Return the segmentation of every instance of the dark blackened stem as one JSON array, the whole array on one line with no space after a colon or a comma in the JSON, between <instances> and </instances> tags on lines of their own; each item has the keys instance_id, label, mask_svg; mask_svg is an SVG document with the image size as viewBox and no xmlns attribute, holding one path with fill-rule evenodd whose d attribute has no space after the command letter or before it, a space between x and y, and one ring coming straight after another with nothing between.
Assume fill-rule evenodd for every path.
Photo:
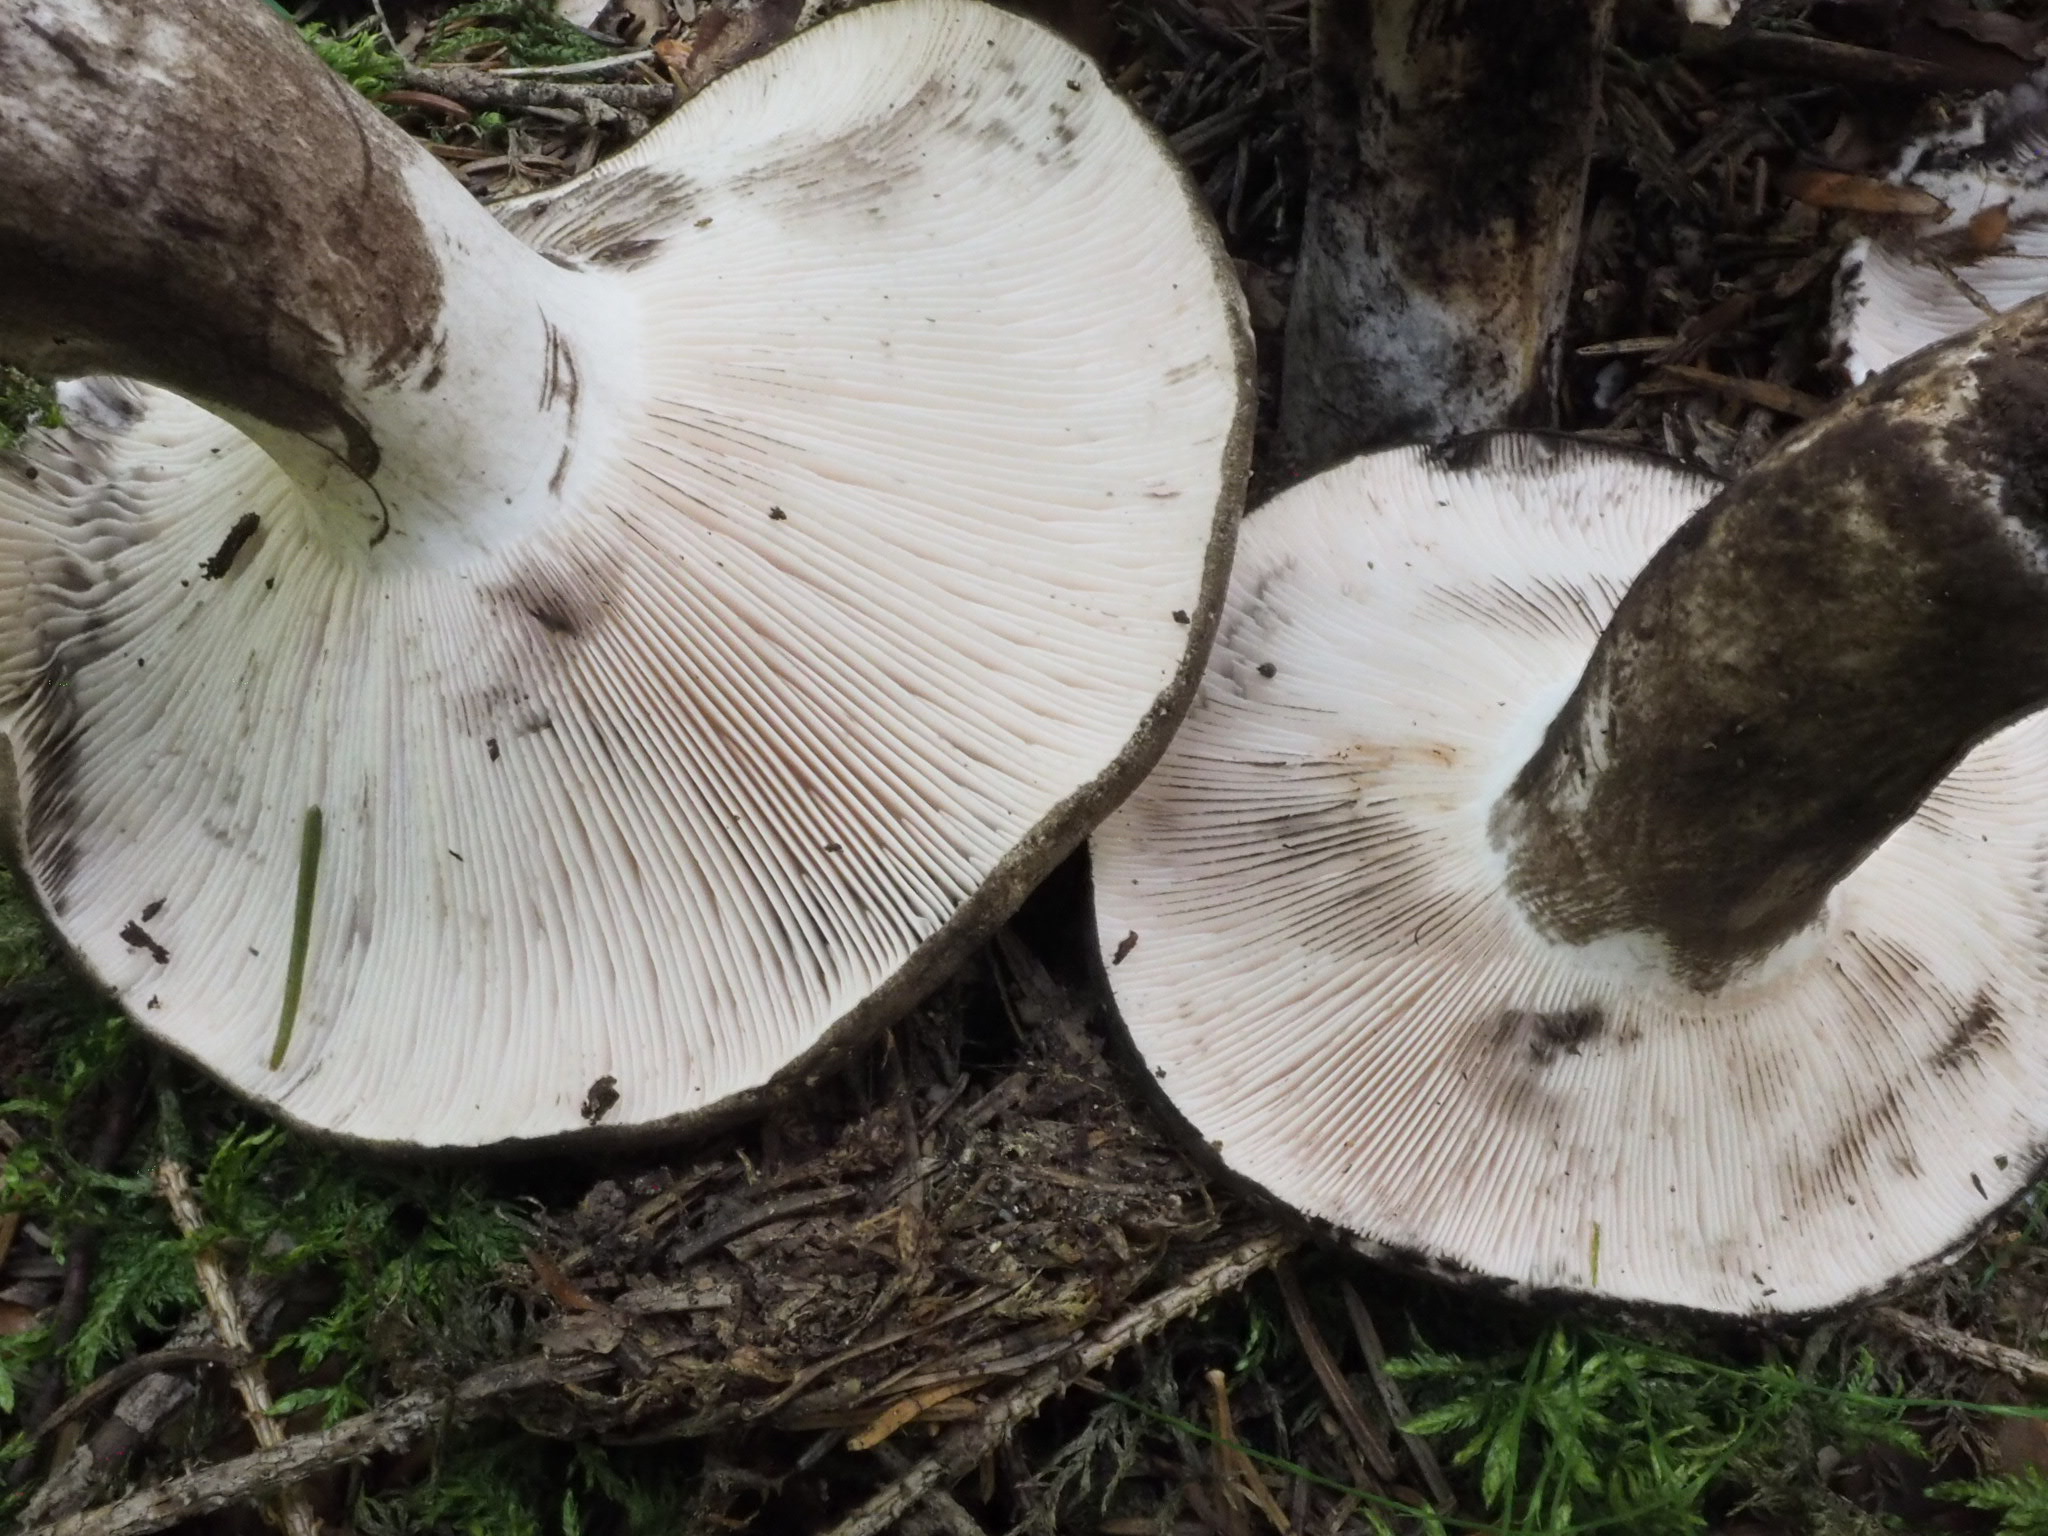
<instances>
[{"instance_id":1,"label":"dark blackened stem","mask_svg":"<svg viewBox=\"0 0 2048 1536\"><path fill-rule=\"evenodd\" d=\"M1711 989L1815 919L1832 887L1908 816L1975 742L2048 701L2048 353L2048 301L2037 301L1880 378L1792 439L1687 524L1654 558L1621 603L1573 696L1492 817L1495 842L1507 853L1515 895L1539 928L1575 945L1623 932L1661 937L1681 977Z\"/></svg>"},{"instance_id":2,"label":"dark blackened stem","mask_svg":"<svg viewBox=\"0 0 2048 1536\"><path fill-rule=\"evenodd\" d=\"M413 154L399 133L317 58L270 7L241 0L184 0L172 7L103 0L12 0L0 15L0 259L0 356L45 375L116 373L145 379L287 431L321 436L366 473L376 449L352 405L343 360L393 373L427 354L440 305L441 267L400 173ZM260 105L261 133L238 132Z\"/></svg>"},{"instance_id":3,"label":"dark blackened stem","mask_svg":"<svg viewBox=\"0 0 2048 1536\"><path fill-rule=\"evenodd\" d=\"M1289 315L1281 413L1284 448L1299 470L1315 469L1368 447L1542 419L1576 248L1613 0L1314 0L1312 11L1311 171L1300 267Z\"/></svg>"},{"instance_id":4,"label":"dark blackened stem","mask_svg":"<svg viewBox=\"0 0 2048 1536\"><path fill-rule=\"evenodd\" d=\"M324 65L277 15L253 0L191 0L159 7L120 0L0 0L0 306L0 356L50 374L117 372L180 392L244 428L300 487L312 525L332 547L381 562L468 559L542 527L605 461L601 450L632 379L630 315L611 287L538 257ZM244 133L251 82L261 81L263 131Z\"/></svg>"}]
</instances>

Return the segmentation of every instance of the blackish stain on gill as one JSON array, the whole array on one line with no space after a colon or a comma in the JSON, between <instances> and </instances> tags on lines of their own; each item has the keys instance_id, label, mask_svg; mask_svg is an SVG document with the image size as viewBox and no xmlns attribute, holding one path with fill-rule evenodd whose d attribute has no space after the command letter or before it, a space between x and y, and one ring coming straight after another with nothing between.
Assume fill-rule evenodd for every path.
<instances>
[{"instance_id":1,"label":"blackish stain on gill","mask_svg":"<svg viewBox=\"0 0 2048 1536\"><path fill-rule=\"evenodd\" d=\"M1977 1059L1983 1050L2003 1043L2003 1032L1999 1027L2001 1015L1989 988L1980 988L1973 998L1970 1007L1956 1020L1944 1042L1929 1059L1929 1065L1935 1072L1950 1072Z\"/></svg>"},{"instance_id":2,"label":"blackish stain on gill","mask_svg":"<svg viewBox=\"0 0 2048 1536\"><path fill-rule=\"evenodd\" d=\"M1539 1067L1548 1066L1561 1056L1579 1054L1582 1047L1599 1037L1606 1027L1605 1015L1597 1008L1583 1007L1564 1011L1544 1012L1511 1009L1502 1011L1494 1027L1494 1039L1498 1047L1506 1049L1520 1043L1532 1063Z\"/></svg>"}]
</instances>

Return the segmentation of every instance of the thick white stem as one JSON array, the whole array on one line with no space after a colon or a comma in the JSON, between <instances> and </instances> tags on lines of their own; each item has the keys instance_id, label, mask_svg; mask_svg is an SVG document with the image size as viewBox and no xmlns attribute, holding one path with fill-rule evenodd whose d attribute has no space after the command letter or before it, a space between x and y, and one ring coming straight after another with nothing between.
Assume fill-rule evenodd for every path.
<instances>
[{"instance_id":1,"label":"thick white stem","mask_svg":"<svg viewBox=\"0 0 2048 1536\"><path fill-rule=\"evenodd\" d=\"M441 272L441 306L429 346L395 375L373 357L343 357L338 365L350 413L377 447L377 466L366 476L351 465L338 435L296 433L226 410L305 490L325 536L341 549L367 551L373 562L452 564L496 548L542 526L552 512L588 484L630 405L638 376L633 294L608 273L568 270L533 253L433 163L422 160L402 175Z\"/></svg>"}]
</instances>

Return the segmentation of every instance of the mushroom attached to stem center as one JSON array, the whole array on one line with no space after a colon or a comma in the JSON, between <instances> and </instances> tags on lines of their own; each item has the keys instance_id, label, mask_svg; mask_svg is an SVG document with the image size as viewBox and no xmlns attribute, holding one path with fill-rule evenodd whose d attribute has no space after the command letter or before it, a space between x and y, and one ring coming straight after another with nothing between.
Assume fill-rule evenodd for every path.
<instances>
[{"instance_id":1,"label":"mushroom attached to stem center","mask_svg":"<svg viewBox=\"0 0 2048 1536\"><path fill-rule=\"evenodd\" d=\"M1229 1168L1373 1249L1504 1282L1728 1312L1806 1311L1873 1291L1961 1243L2032 1177L2048 1144L2048 871L2048 496L2048 300L1893 370L1724 490L1660 462L1559 440L1483 437L1438 457L1412 448L1362 458L1291 491L1249 519L1211 671L1188 722L1160 766L1093 841L1099 936L1121 1016L1165 1095Z\"/></svg>"},{"instance_id":2,"label":"mushroom attached to stem center","mask_svg":"<svg viewBox=\"0 0 2048 1536\"><path fill-rule=\"evenodd\" d=\"M933 984L1144 771L1184 707L1215 619L1246 465L1250 395L1242 304L1200 203L1156 138L1078 52L1038 27L966 0L895 0L829 21L722 79L595 173L489 211L314 59L279 18L241 0L137 8L102 0L27 0L0 13L0 355L57 375L120 373L65 385L70 420L0 462L0 694L21 863L67 942L149 1030L288 1118L368 1143L460 1146L704 1127L799 1085ZM274 106L260 143L226 131L255 72ZM298 899L309 812L322 826L313 899Z\"/></svg>"}]
</instances>

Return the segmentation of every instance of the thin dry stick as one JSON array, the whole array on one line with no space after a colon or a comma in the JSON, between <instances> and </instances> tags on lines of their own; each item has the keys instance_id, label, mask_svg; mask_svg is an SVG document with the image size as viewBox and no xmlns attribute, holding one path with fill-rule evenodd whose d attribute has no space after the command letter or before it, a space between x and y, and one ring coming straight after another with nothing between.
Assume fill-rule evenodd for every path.
<instances>
[{"instance_id":1,"label":"thin dry stick","mask_svg":"<svg viewBox=\"0 0 2048 1536\"><path fill-rule=\"evenodd\" d=\"M1894 1307L1877 1307L1869 1313L1870 1320L1901 1337L1926 1348L2001 1374L2027 1385L2048 1385L2048 1359L1977 1337L1969 1333L1923 1319Z\"/></svg>"},{"instance_id":2,"label":"thin dry stick","mask_svg":"<svg viewBox=\"0 0 2048 1536\"><path fill-rule=\"evenodd\" d=\"M201 1364L236 1366L246 1364L249 1357L221 1344L175 1345L135 1356L112 1367L67 1400L29 1433L32 1439L40 1439L72 1418L80 1416L143 1378L174 1367Z\"/></svg>"},{"instance_id":3,"label":"thin dry stick","mask_svg":"<svg viewBox=\"0 0 2048 1536\"><path fill-rule=\"evenodd\" d=\"M935 1489L927 1497L923 1513L930 1517L934 1528L948 1536L988 1536L987 1532L969 1511L946 1491ZM913 1465L910 1457L893 1445L883 1444L875 1447L875 1453L892 1474L900 1476L910 1471Z\"/></svg>"},{"instance_id":4,"label":"thin dry stick","mask_svg":"<svg viewBox=\"0 0 2048 1536\"><path fill-rule=\"evenodd\" d=\"M1212 1392L1216 1439L1214 1447L1218 1464L1219 1496L1227 1501L1240 1495L1255 1504L1275 1531L1284 1536L1291 1532L1291 1524L1266 1486L1257 1468L1239 1441L1230 1407L1226 1377L1220 1369L1212 1368L1205 1375Z\"/></svg>"},{"instance_id":5,"label":"thin dry stick","mask_svg":"<svg viewBox=\"0 0 2048 1536\"><path fill-rule=\"evenodd\" d=\"M603 73L610 70L653 61L656 56L652 49L643 49L596 60L550 65L503 68L491 72L501 77L534 79L547 78L564 78L579 75Z\"/></svg>"},{"instance_id":6,"label":"thin dry stick","mask_svg":"<svg viewBox=\"0 0 2048 1536\"><path fill-rule=\"evenodd\" d=\"M446 1394L419 1390L322 1431L292 1437L280 1445L179 1476L115 1502L21 1533L25 1536L147 1536L201 1515L268 1496L317 1474L379 1452L403 1449L437 1428L470 1418L502 1398L540 1386L590 1381L613 1370L609 1361L585 1359L560 1361L541 1358L492 1367L467 1378Z\"/></svg>"},{"instance_id":7,"label":"thin dry stick","mask_svg":"<svg viewBox=\"0 0 2048 1536\"><path fill-rule=\"evenodd\" d=\"M738 1238L775 1223L808 1215L853 1198L861 1192L850 1186L833 1186L822 1189L784 1196L747 1207L679 1246L671 1254L670 1263L677 1272L685 1272L695 1262Z\"/></svg>"},{"instance_id":8,"label":"thin dry stick","mask_svg":"<svg viewBox=\"0 0 2048 1536\"><path fill-rule=\"evenodd\" d=\"M260 1361L256 1356L234 1288L213 1248L203 1246L192 1255L199 1285L222 1346L245 1358L229 1373L259 1448L276 1448L287 1438L284 1426L271 1413L272 1400ZM205 1222L182 1164L167 1157L156 1168L156 1184L182 1234L189 1238L203 1230ZM318 1536L321 1528L302 1489L290 1485L280 1491L277 1510L288 1536Z\"/></svg>"},{"instance_id":9,"label":"thin dry stick","mask_svg":"<svg viewBox=\"0 0 2048 1536\"><path fill-rule=\"evenodd\" d=\"M1274 1231L1248 1241L1177 1286L1157 1294L1107 1326L1063 1358L1043 1366L1006 1395L991 1402L977 1420L949 1432L939 1446L829 1532L827 1536L880 1536L920 1503L933 1489L958 1480L1005 1440L1009 1432L1080 1375L1103 1366L1127 1348L1219 1297L1237 1291L1254 1276L1289 1255L1299 1245L1294 1237Z\"/></svg>"},{"instance_id":10,"label":"thin dry stick","mask_svg":"<svg viewBox=\"0 0 2048 1536\"><path fill-rule=\"evenodd\" d=\"M504 73L457 66L405 69L400 82L404 88L434 92L475 108L554 108L587 113L593 104L611 112L661 112L675 104L678 94L672 85L661 83L570 83L528 78L506 78ZM593 121L611 122L612 118L601 112Z\"/></svg>"},{"instance_id":11,"label":"thin dry stick","mask_svg":"<svg viewBox=\"0 0 2048 1536\"><path fill-rule=\"evenodd\" d=\"M162 1372L146 1375L121 1394L107 1418L55 1468L21 1514L21 1524L30 1528L67 1517L89 1505L121 1468L132 1466L138 1453L154 1441L162 1428L196 1393L196 1387L179 1376Z\"/></svg>"},{"instance_id":12,"label":"thin dry stick","mask_svg":"<svg viewBox=\"0 0 2048 1536\"><path fill-rule=\"evenodd\" d=\"M1370 1422L1315 1323L1291 1265L1276 1266L1275 1275L1286 1312L1324 1393L1364 1461L1383 1484L1394 1480L1399 1470L1383 1436Z\"/></svg>"},{"instance_id":13,"label":"thin dry stick","mask_svg":"<svg viewBox=\"0 0 2048 1536\"><path fill-rule=\"evenodd\" d=\"M378 27L384 41L393 54L403 57L403 52L399 40L390 23L383 0L371 0L373 10Z\"/></svg>"},{"instance_id":14,"label":"thin dry stick","mask_svg":"<svg viewBox=\"0 0 2048 1536\"><path fill-rule=\"evenodd\" d=\"M1418 1468L1440 1512L1456 1509L1456 1498L1428 1442L1403 1428L1412 1413L1398 1385L1386 1369L1386 1353L1374 1323L1356 1289L1347 1281L1341 1286L1346 1310L1367 1362L1370 1377L1391 1421L1395 1424L1413 1464Z\"/></svg>"}]
</instances>

